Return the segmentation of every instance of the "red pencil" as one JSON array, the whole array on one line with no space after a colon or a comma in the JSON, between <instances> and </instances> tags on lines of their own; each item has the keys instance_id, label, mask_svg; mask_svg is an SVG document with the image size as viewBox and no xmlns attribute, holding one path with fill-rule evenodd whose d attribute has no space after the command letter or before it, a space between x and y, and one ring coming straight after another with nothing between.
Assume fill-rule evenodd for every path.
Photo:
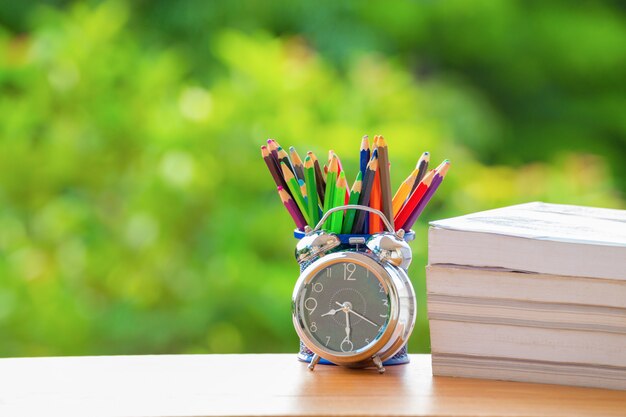
<instances>
[{"instance_id":1,"label":"red pencil","mask_svg":"<svg viewBox=\"0 0 626 417\"><path fill-rule=\"evenodd\" d=\"M382 208L381 192L380 173L380 164L378 164L374 179L372 186L370 198L369 206L380 211ZM371 213L369 216L369 233L371 234L378 233L383 231L383 224L381 219L379 215ZM375 153L377 154L377 150Z\"/></svg>"},{"instance_id":2,"label":"red pencil","mask_svg":"<svg viewBox=\"0 0 626 417\"><path fill-rule=\"evenodd\" d=\"M423 179L415 190L411 194L405 205L401 209L398 214L394 218L394 227L397 231L404 225L425 194L433 179L435 172L433 169Z\"/></svg>"},{"instance_id":3,"label":"red pencil","mask_svg":"<svg viewBox=\"0 0 626 417\"><path fill-rule=\"evenodd\" d=\"M446 160L434 170L435 173L431 183L428 188L428 189L408 218L402 227L406 231L410 230L413 225L419 217L430 200L445 177L450 166L449 160Z\"/></svg>"},{"instance_id":4,"label":"red pencil","mask_svg":"<svg viewBox=\"0 0 626 417\"><path fill-rule=\"evenodd\" d=\"M303 231L307 224L301 212L297 206L295 202L287 192L282 186L278 186L277 189L282 202L293 219L298 229Z\"/></svg>"}]
</instances>

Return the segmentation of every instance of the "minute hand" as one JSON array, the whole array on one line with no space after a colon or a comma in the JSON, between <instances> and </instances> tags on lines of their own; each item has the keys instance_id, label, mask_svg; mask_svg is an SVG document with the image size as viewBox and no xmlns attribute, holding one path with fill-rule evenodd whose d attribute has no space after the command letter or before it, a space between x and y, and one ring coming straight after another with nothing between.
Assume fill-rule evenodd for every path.
<instances>
[{"instance_id":1,"label":"minute hand","mask_svg":"<svg viewBox=\"0 0 626 417\"><path fill-rule=\"evenodd\" d=\"M349 312L353 314L367 322L375 326L377 326L379 325L375 323L368 319L362 315L358 313L351 309L350 308Z\"/></svg>"}]
</instances>

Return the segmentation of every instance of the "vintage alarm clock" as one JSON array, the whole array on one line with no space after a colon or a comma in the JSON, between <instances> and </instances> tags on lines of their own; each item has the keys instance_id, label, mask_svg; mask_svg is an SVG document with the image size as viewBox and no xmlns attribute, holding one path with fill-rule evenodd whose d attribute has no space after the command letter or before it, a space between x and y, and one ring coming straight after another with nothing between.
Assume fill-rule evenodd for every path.
<instances>
[{"instance_id":1,"label":"vintage alarm clock","mask_svg":"<svg viewBox=\"0 0 626 417\"><path fill-rule=\"evenodd\" d=\"M328 210L313 230L308 229L296 246L296 258L301 267L301 273L296 283L292 297L293 323L302 342L314 353L309 366L312 371L321 358L338 365L360 368L376 366L380 373L384 372L383 363L404 347L414 327L416 315L416 302L414 290L406 272L412 258L411 249L404 239L404 230L395 231L391 223L380 211L361 205L345 205ZM340 236L320 229L330 214L336 211L348 209L366 210L381 217L388 231L371 235L348 237L348 244L342 244Z\"/></svg>"}]
</instances>

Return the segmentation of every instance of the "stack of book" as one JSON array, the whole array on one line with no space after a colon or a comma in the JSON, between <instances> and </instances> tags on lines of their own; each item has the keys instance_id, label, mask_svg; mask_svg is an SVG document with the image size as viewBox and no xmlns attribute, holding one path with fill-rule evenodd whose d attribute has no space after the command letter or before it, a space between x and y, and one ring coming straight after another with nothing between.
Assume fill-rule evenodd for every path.
<instances>
[{"instance_id":1,"label":"stack of book","mask_svg":"<svg viewBox=\"0 0 626 417\"><path fill-rule=\"evenodd\" d=\"M428 311L430 323L433 373L439 375L550 383L619 389L626 389L626 211L539 203L529 203L433 222L429 231L429 263L427 270Z\"/></svg>"}]
</instances>

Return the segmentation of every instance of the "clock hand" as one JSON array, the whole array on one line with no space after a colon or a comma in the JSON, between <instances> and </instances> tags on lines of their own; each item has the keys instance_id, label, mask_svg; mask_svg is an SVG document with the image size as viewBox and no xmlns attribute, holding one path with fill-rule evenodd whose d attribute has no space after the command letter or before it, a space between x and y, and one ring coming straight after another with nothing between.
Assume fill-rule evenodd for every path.
<instances>
[{"instance_id":1,"label":"clock hand","mask_svg":"<svg viewBox=\"0 0 626 417\"><path fill-rule=\"evenodd\" d=\"M378 324L377 324L351 309L348 309L349 312L353 314L367 322L373 325L374 326L378 326Z\"/></svg>"},{"instance_id":2,"label":"clock hand","mask_svg":"<svg viewBox=\"0 0 626 417\"><path fill-rule=\"evenodd\" d=\"M349 310L344 310L344 311L346 315L346 325L345 329L346 333L346 337L344 340L350 341L350 337L351 331L350 323Z\"/></svg>"},{"instance_id":3,"label":"clock hand","mask_svg":"<svg viewBox=\"0 0 626 417\"><path fill-rule=\"evenodd\" d=\"M338 305L341 306L343 311L347 311L352 313L356 315L356 316L373 325L373 326L377 326L379 325L375 323L368 319L367 318L351 309L350 306L345 305L345 304L346 303L342 304L338 302L334 302Z\"/></svg>"},{"instance_id":4,"label":"clock hand","mask_svg":"<svg viewBox=\"0 0 626 417\"><path fill-rule=\"evenodd\" d=\"M330 311L321 315L322 317L325 316L330 315L334 315L338 312L342 310L338 310L332 309Z\"/></svg>"}]
</instances>

